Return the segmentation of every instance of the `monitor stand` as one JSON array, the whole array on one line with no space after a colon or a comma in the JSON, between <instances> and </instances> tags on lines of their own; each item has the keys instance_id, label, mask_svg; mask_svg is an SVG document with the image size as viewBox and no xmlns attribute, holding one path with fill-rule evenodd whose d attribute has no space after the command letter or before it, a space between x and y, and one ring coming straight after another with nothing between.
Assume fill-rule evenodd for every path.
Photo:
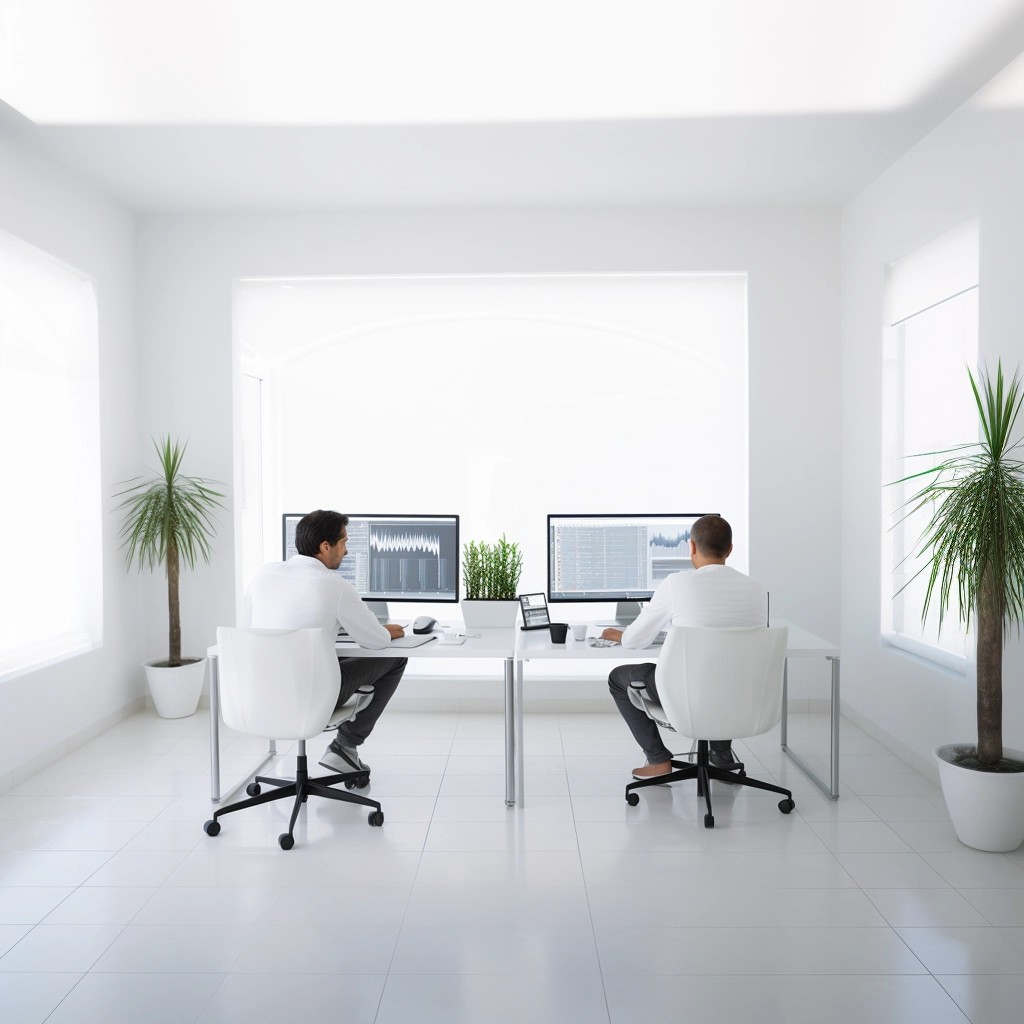
<instances>
[{"instance_id":1,"label":"monitor stand","mask_svg":"<svg viewBox=\"0 0 1024 1024\"><path fill-rule=\"evenodd\" d=\"M616 605L615 621L617 625L629 626L639 615L642 607L639 601L619 601Z\"/></svg>"},{"instance_id":2,"label":"monitor stand","mask_svg":"<svg viewBox=\"0 0 1024 1024\"><path fill-rule=\"evenodd\" d=\"M370 611L378 620L381 624L385 624L390 621L389 616L389 609L386 601L366 601L364 602Z\"/></svg>"}]
</instances>

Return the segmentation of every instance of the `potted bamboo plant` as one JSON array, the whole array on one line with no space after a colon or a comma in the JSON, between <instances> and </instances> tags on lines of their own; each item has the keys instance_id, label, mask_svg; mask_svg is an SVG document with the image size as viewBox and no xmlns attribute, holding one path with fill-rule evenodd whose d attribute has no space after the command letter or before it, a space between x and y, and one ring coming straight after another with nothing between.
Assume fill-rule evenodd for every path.
<instances>
[{"instance_id":1,"label":"potted bamboo plant","mask_svg":"<svg viewBox=\"0 0 1024 1024\"><path fill-rule=\"evenodd\" d=\"M181 562L193 569L197 557L208 563L210 558L210 542L214 536L213 511L220 506L223 495L212 487L216 482L181 474L181 467L186 447L168 437L159 442L154 439L160 466L158 474L125 481L126 488L115 495L124 499L118 506L123 516L121 534L127 568L153 569L162 564L166 573L169 634L167 658L145 664L147 682L158 714L166 718L184 717L195 713L205 677L205 658L182 657L179 594Z\"/></svg>"},{"instance_id":2,"label":"potted bamboo plant","mask_svg":"<svg viewBox=\"0 0 1024 1024\"><path fill-rule=\"evenodd\" d=\"M962 624L976 623L977 743L950 743L935 750L945 800L959 839L968 846L991 851L1015 850L1024 840L1024 752L1002 746L1002 675L1005 627L1024 620L1024 464L1016 453L1021 441L1012 439L1024 396L1019 372L1006 382L1000 361L994 380L986 373L968 373L980 421L982 440L939 454L947 456L941 463L903 479L927 481L905 504L910 513L927 507L931 517L921 536L921 551L929 559L921 571L929 572L922 613L925 618L935 603L941 623L955 598Z\"/></svg>"},{"instance_id":3,"label":"potted bamboo plant","mask_svg":"<svg viewBox=\"0 0 1024 1024\"><path fill-rule=\"evenodd\" d=\"M517 543L509 542L504 535L494 544L470 541L463 546L463 579L466 598L460 603L466 626L473 629L482 628L510 627L514 625L519 608L517 591L522 572L523 559Z\"/></svg>"}]
</instances>

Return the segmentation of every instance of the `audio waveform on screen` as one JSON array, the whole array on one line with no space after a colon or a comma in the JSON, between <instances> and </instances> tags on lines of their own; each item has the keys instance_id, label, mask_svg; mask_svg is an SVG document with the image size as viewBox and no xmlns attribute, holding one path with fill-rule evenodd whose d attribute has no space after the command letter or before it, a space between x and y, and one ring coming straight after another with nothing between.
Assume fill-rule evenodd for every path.
<instances>
[{"instance_id":1,"label":"audio waveform on screen","mask_svg":"<svg viewBox=\"0 0 1024 1024\"><path fill-rule=\"evenodd\" d=\"M648 545L654 552L661 551L670 552L689 545L690 537L690 532L687 528L666 536L660 532L649 536Z\"/></svg>"},{"instance_id":2,"label":"audio waveform on screen","mask_svg":"<svg viewBox=\"0 0 1024 1024\"><path fill-rule=\"evenodd\" d=\"M440 557L441 551L441 540L439 535L428 535L420 533L398 532L386 532L371 530L369 544L371 551L385 554L408 553L416 553L421 552L429 554L436 558Z\"/></svg>"}]
</instances>

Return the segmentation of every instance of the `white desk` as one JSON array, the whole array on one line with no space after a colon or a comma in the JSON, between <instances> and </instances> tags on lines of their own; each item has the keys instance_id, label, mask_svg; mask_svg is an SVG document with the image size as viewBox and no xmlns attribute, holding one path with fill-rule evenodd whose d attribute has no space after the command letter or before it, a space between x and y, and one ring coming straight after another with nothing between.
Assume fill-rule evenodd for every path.
<instances>
[{"instance_id":1,"label":"white desk","mask_svg":"<svg viewBox=\"0 0 1024 1024\"><path fill-rule=\"evenodd\" d=\"M565 645L552 645L548 630L523 631L516 628L478 630L479 637L469 638L463 645L445 645L436 640L414 648L364 649L349 643L335 644L341 657L477 658L503 661L504 686L506 805L524 804L523 721L523 684L524 662L545 659L617 662L657 661L661 647L626 651L620 646L593 648L585 641L575 641L570 635ZM832 799L838 799L839 730L839 651L835 646L790 623L778 622L789 629L787 659L797 657L823 657L831 662L831 730L830 777L828 785L797 755L790 750L787 737L788 687L784 681L781 732L781 749ZM211 799L216 803L226 800L246 783L248 776L224 795L220 792L218 651L215 646L207 650L210 661ZM271 740L268 751L250 773L254 774L277 753L275 741Z\"/></svg>"},{"instance_id":2,"label":"white desk","mask_svg":"<svg viewBox=\"0 0 1024 1024\"><path fill-rule=\"evenodd\" d=\"M571 634L564 645L552 644L548 630L518 631L516 649L515 692L513 696L515 734L513 748L516 763L514 772L517 801L522 806L524 796L523 731L523 662L537 660L579 660L636 663L657 661L661 650L660 646L637 650L625 649L618 645L607 647L591 647L587 641L575 641ZM790 658L823 657L831 662L830 755L830 778L827 784L799 757L789 749L787 733L788 703L788 671L784 678L781 729L781 746L788 756L833 800L838 798L839 732L839 651L835 646L801 628L783 620L773 624L788 627L787 666ZM591 633L600 633L596 627L591 627ZM509 708L506 704L506 722Z\"/></svg>"},{"instance_id":3,"label":"white desk","mask_svg":"<svg viewBox=\"0 0 1024 1024\"><path fill-rule=\"evenodd\" d=\"M515 733L514 716L515 708L514 675L515 631L511 628L478 630L461 645L441 644L439 638L413 648L388 647L378 650L364 649L352 643L337 643L335 647L339 657L380 658L406 657L412 659L451 658L502 659L504 666L506 804L512 806L515 802ZM221 793L219 745L220 713L218 659L218 648L209 647L207 654L210 661L210 705L211 799L215 804L228 799L277 753L275 740L270 741L268 751L245 778L225 794ZM439 625L437 630L438 638L444 626Z\"/></svg>"},{"instance_id":4,"label":"white desk","mask_svg":"<svg viewBox=\"0 0 1024 1024\"><path fill-rule=\"evenodd\" d=\"M789 630L787 646L787 670L784 676L783 701L783 713L781 721L781 748L830 799L835 800L839 798L839 787L840 683L840 653L838 647L798 626L788 622L782 621L775 624L786 626ZM788 743L788 661L794 658L825 658L830 664L830 756L828 784L815 773L806 762L791 750Z\"/></svg>"}]
</instances>

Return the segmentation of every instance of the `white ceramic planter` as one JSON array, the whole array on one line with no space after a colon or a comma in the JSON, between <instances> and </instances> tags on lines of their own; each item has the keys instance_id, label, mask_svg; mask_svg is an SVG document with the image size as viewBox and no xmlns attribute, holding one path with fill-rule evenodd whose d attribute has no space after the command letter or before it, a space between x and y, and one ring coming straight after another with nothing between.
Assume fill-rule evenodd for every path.
<instances>
[{"instance_id":1,"label":"white ceramic planter","mask_svg":"<svg viewBox=\"0 0 1024 1024\"><path fill-rule=\"evenodd\" d=\"M460 605L466 627L470 630L493 628L511 628L515 625L520 606L518 600L463 600Z\"/></svg>"},{"instance_id":2,"label":"white ceramic planter","mask_svg":"<svg viewBox=\"0 0 1024 1024\"><path fill-rule=\"evenodd\" d=\"M959 840L967 846L989 852L1007 852L1017 849L1024 840L1024 773L999 773L975 771L954 765L947 759L975 746L966 744L950 744L936 748L934 755L938 766L943 795ZM1024 752L1004 747L1004 756L1024 762Z\"/></svg>"},{"instance_id":3,"label":"white ceramic planter","mask_svg":"<svg viewBox=\"0 0 1024 1024\"><path fill-rule=\"evenodd\" d=\"M144 666L150 693L158 715L164 718L178 718L187 717L195 713L203 687L205 678L206 662L205 658L176 667L160 667L149 664Z\"/></svg>"}]
</instances>

